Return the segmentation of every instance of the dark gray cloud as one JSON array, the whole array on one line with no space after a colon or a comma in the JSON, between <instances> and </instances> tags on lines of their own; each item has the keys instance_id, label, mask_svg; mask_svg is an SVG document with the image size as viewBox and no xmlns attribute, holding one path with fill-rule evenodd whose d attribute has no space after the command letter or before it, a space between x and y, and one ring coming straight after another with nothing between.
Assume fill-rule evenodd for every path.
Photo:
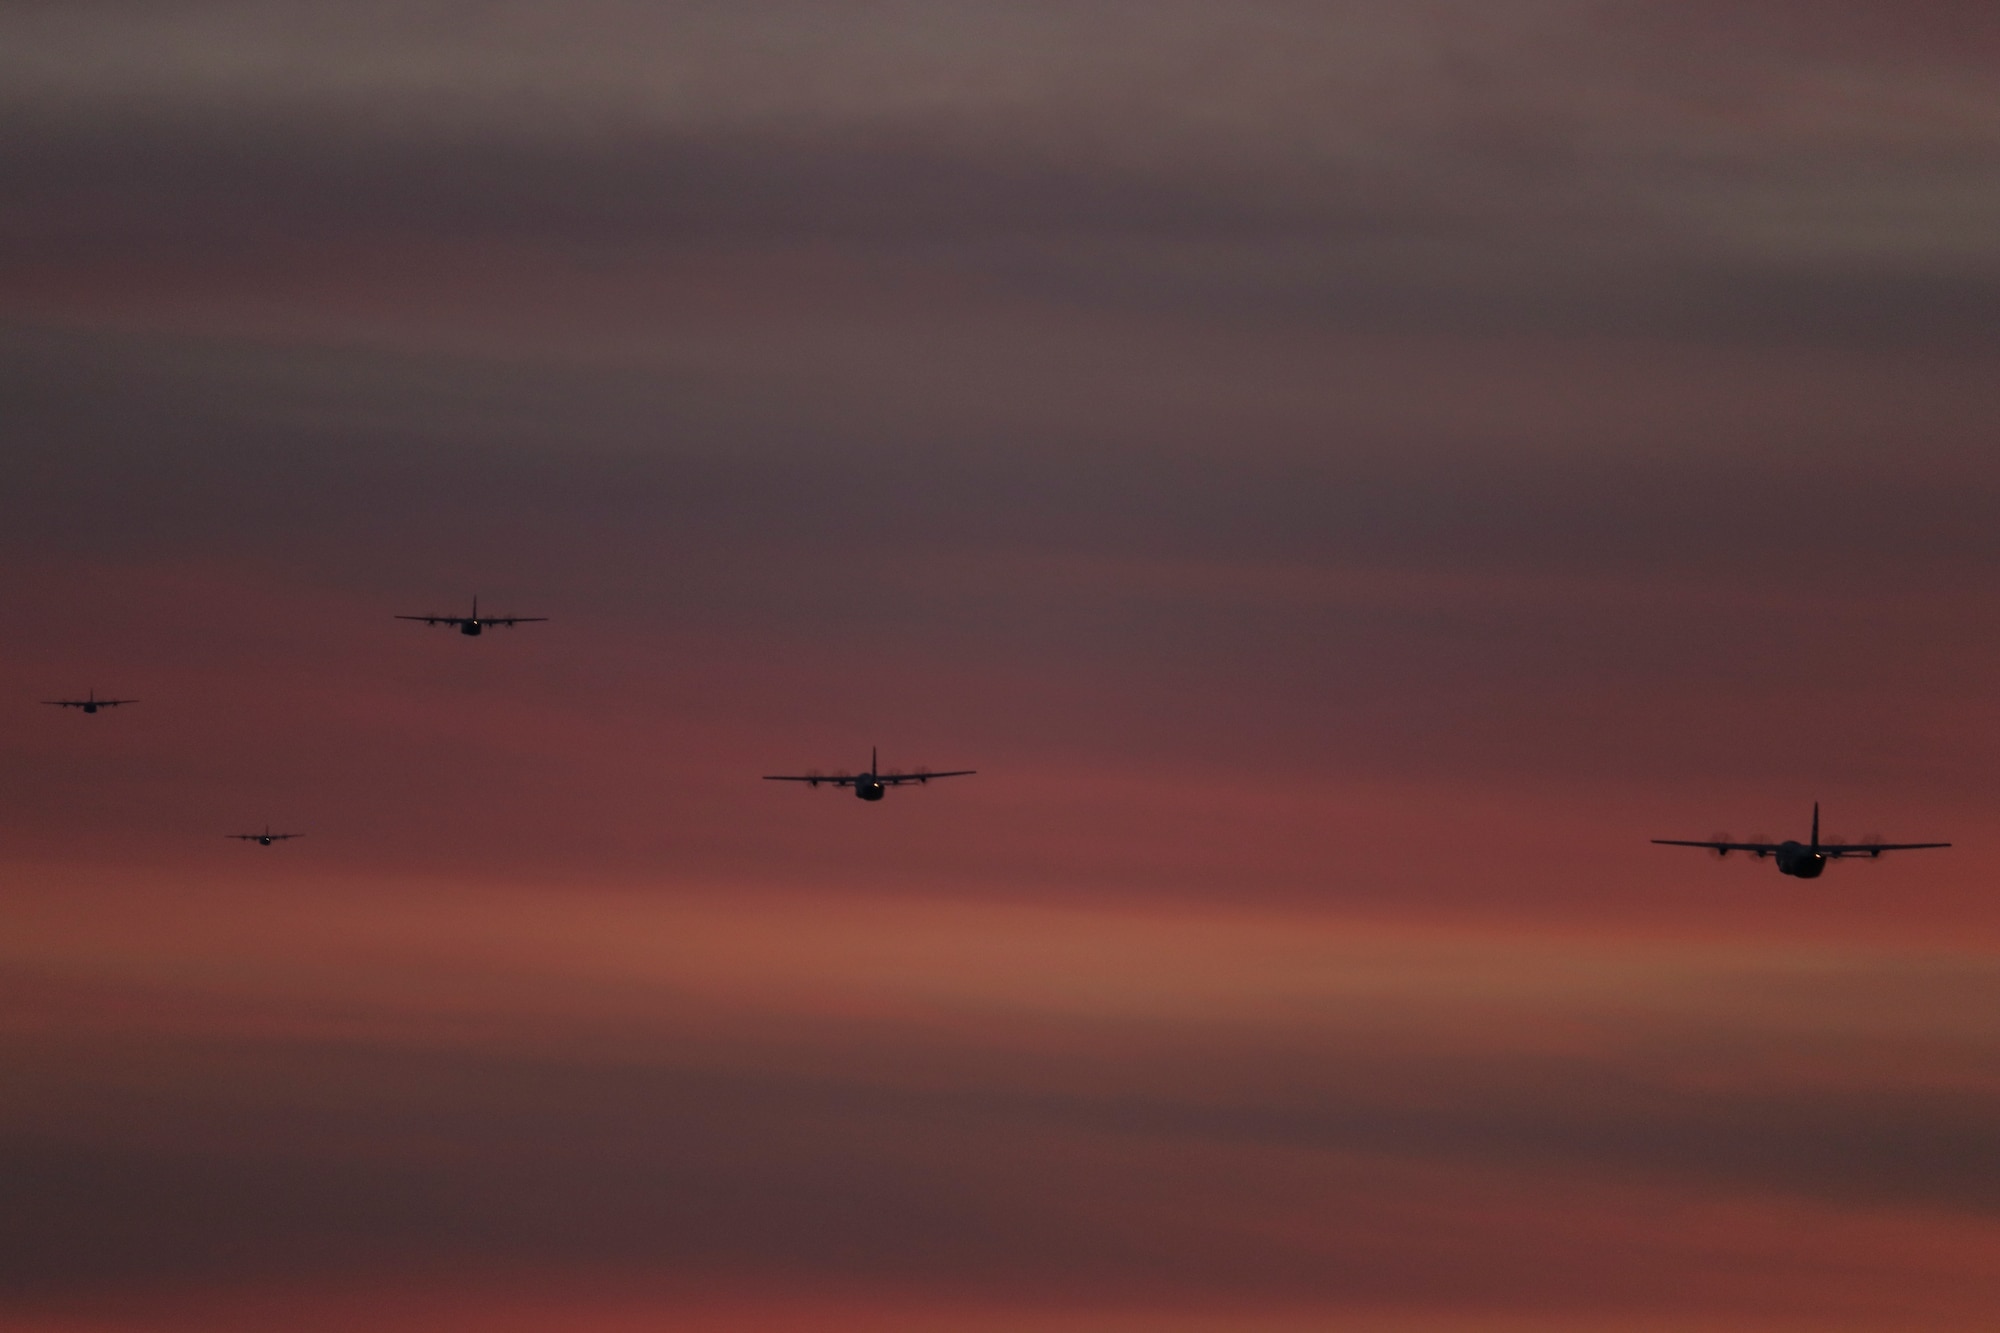
<instances>
[{"instance_id":1,"label":"dark gray cloud","mask_svg":"<svg viewBox=\"0 0 2000 1333\"><path fill-rule=\"evenodd\" d=\"M15 185L0 221L18 245L68 264L118 256L279 248L326 236L519 238L554 261L611 262L725 240L754 247L811 244L993 276L1061 300L1237 308L1363 327L1606 328L1733 337L1883 341L1986 335L2000 282L1992 247L2000 121L1990 81L1955 61L1913 66L1906 45L1809 42L1789 5L1703 24L1641 4L1258 6L1109 5L769 7L734 16L703 5L586 7L557 22L531 5L451 5L319 15L287 7L183 6L170 17L112 6L70 16L33 6L10 13L12 111L0 158ZM1890 8L1847 7L1893 33Z\"/></svg>"}]
</instances>

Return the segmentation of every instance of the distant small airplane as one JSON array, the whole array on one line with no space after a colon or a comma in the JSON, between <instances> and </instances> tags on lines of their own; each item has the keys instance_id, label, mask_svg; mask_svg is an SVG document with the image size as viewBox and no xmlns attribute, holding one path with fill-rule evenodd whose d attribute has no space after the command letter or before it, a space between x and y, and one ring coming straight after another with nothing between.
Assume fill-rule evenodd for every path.
<instances>
[{"instance_id":1,"label":"distant small airplane","mask_svg":"<svg viewBox=\"0 0 2000 1333\"><path fill-rule=\"evenodd\" d=\"M871 761L867 771L857 775L842 773L827 775L812 773L804 775L766 775L764 780L804 782L814 787L823 784L853 788L855 796L865 801L881 801L888 787L913 783L924 784L933 779L972 775L976 770L933 772L920 769L912 773L880 772L878 752L871 747Z\"/></svg>"},{"instance_id":2,"label":"distant small airplane","mask_svg":"<svg viewBox=\"0 0 2000 1333\"><path fill-rule=\"evenodd\" d=\"M262 846L270 846L277 842L305 836L299 833L272 833L267 825L263 833L253 834L240 834L224 835L226 838L254 842Z\"/></svg>"},{"instance_id":3,"label":"distant small airplane","mask_svg":"<svg viewBox=\"0 0 2000 1333\"><path fill-rule=\"evenodd\" d=\"M139 702L135 699L109 699L99 700L94 697L94 689L87 694L86 700L61 700L41 701L46 705L80 709L86 714L95 714L101 709Z\"/></svg>"},{"instance_id":4,"label":"distant small airplane","mask_svg":"<svg viewBox=\"0 0 2000 1333\"><path fill-rule=\"evenodd\" d=\"M478 608L476 595L472 602L472 610L470 616L462 617L442 615L399 615L394 618L423 622L430 625L443 624L457 627L461 633L467 636L478 636L486 626L512 626L518 623L529 623L547 621L545 617L491 616L480 616Z\"/></svg>"},{"instance_id":5,"label":"distant small airplane","mask_svg":"<svg viewBox=\"0 0 2000 1333\"><path fill-rule=\"evenodd\" d=\"M1789 840L1780 843L1732 842L1724 834L1711 841L1652 840L1655 844L1708 848L1725 857L1730 851L1746 851L1759 858L1774 857L1780 873L1805 879L1819 878L1829 861L1858 856L1877 858L1884 852L1950 847L1951 843L1933 842L1909 844L1821 842L1819 830L1819 804L1814 803L1810 841L1805 843Z\"/></svg>"}]
</instances>

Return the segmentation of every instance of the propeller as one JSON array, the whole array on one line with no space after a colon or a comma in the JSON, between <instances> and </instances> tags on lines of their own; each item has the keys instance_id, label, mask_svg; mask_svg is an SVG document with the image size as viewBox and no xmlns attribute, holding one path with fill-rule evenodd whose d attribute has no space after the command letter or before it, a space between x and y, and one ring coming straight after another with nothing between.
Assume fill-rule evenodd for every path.
<instances>
[{"instance_id":1,"label":"propeller","mask_svg":"<svg viewBox=\"0 0 2000 1333\"><path fill-rule=\"evenodd\" d=\"M1726 843L1732 841L1728 832L1716 832L1711 834L1709 841L1717 843ZM1729 853L1729 849L1725 847L1718 847L1712 850L1718 858L1725 858Z\"/></svg>"},{"instance_id":2,"label":"propeller","mask_svg":"<svg viewBox=\"0 0 2000 1333\"><path fill-rule=\"evenodd\" d=\"M1768 844L1770 840L1764 833L1755 833L1745 840L1752 843L1761 844ZM1752 853L1761 860L1768 853Z\"/></svg>"}]
</instances>

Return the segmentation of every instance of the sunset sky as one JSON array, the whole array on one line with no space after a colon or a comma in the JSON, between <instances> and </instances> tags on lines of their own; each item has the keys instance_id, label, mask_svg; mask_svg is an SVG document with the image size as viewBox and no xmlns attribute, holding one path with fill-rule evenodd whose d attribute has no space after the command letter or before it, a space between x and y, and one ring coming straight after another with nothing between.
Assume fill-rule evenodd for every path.
<instances>
[{"instance_id":1,"label":"sunset sky","mask_svg":"<svg viewBox=\"0 0 2000 1333\"><path fill-rule=\"evenodd\" d=\"M12 1333L1806 1333L1990 1333L2000 1296L2000 536L2000 11L1988 0L755 0L11 2L0 13L0 911L0 1327ZM1648 839L1803 835L1815 800L1833 836L1956 843L1796 879ZM874 744L887 766L980 770L869 805L759 775L864 766ZM465 608L551 618L474 639L392 618ZM93 718L37 703L93 688L141 702ZM223 839L268 825L308 835L269 850Z\"/></svg>"}]
</instances>

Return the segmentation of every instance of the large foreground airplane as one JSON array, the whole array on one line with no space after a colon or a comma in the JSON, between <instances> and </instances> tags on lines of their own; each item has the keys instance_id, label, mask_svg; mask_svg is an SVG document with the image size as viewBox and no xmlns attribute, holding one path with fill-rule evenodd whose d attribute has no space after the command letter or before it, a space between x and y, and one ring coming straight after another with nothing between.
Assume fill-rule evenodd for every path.
<instances>
[{"instance_id":1,"label":"large foreground airplane","mask_svg":"<svg viewBox=\"0 0 2000 1333\"><path fill-rule=\"evenodd\" d=\"M467 636L479 636L484 627L497 625L510 627L518 623L529 623L547 621L545 617L491 616L480 616L476 595L472 601L471 615L464 617L437 615L399 615L394 618L424 622L429 625L445 624L458 628L461 633Z\"/></svg>"},{"instance_id":2,"label":"large foreground airplane","mask_svg":"<svg viewBox=\"0 0 2000 1333\"><path fill-rule=\"evenodd\" d=\"M89 691L85 700L75 700L71 699L42 701L46 705L80 709L84 714L95 714L101 709L139 702L135 699L111 699L99 700L94 697L94 689Z\"/></svg>"},{"instance_id":3,"label":"large foreground airplane","mask_svg":"<svg viewBox=\"0 0 2000 1333\"><path fill-rule=\"evenodd\" d=\"M858 798L867 801L881 801L888 787L913 783L924 784L933 779L974 774L974 770L935 772L920 769L911 773L892 772L883 774L880 770L878 752L871 747L871 759L868 771L857 775L844 774L766 775L764 780L804 782L814 787L823 784L852 788Z\"/></svg>"},{"instance_id":4,"label":"large foreground airplane","mask_svg":"<svg viewBox=\"0 0 2000 1333\"><path fill-rule=\"evenodd\" d=\"M305 836L299 833L272 833L267 825L265 830L258 834L241 834L223 835L227 838L257 843L262 846L270 846L277 842Z\"/></svg>"},{"instance_id":5,"label":"large foreground airplane","mask_svg":"<svg viewBox=\"0 0 2000 1333\"><path fill-rule=\"evenodd\" d=\"M1651 840L1656 844L1708 848L1725 857L1730 851L1746 851L1759 858L1774 857L1780 873L1805 879L1819 878L1829 861L1850 857L1865 856L1877 859L1883 852L1950 847L1949 843L1938 842L1903 844L1821 842L1819 830L1819 805L1814 803L1810 841L1805 843L1789 840L1779 843L1731 842L1724 837L1713 841Z\"/></svg>"}]
</instances>

